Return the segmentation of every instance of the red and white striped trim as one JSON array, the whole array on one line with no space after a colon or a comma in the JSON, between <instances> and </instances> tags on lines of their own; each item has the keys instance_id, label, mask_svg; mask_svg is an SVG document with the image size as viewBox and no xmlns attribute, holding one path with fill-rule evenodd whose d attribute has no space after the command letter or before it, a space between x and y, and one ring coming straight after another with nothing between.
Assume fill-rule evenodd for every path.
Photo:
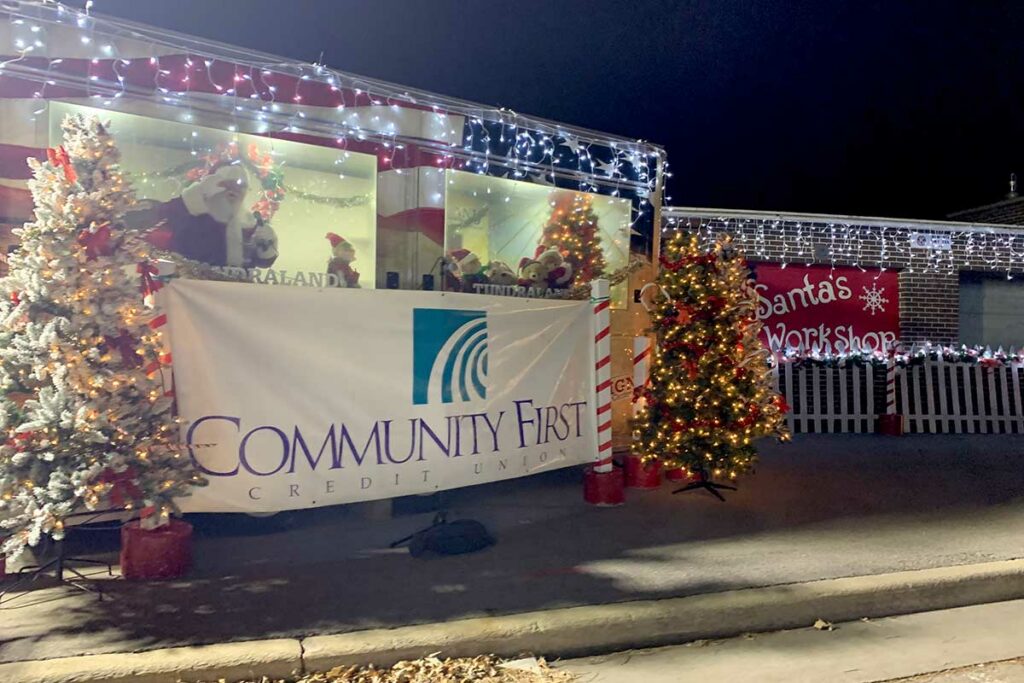
<instances>
[{"instance_id":1,"label":"red and white striped trim","mask_svg":"<svg viewBox=\"0 0 1024 683\"><path fill-rule=\"evenodd\" d=\"M886 373L886 415L896 415L896 344L890 346L887 356Z\"/></svg>"},{"instance_id":2,"label":"red and white striped trim","mask_svg":"<svg viewBox=\"0 0 1024 683\"><path fill-rule=\"evenodd\" d=\"M591 302L593 306L594 326L596 398L597 452L594 468L596 472L612 472L612 417L611 412L612 398L610 326L610 285L607 280L599 279L591 283Z\"/></svg>"}]
</instances>

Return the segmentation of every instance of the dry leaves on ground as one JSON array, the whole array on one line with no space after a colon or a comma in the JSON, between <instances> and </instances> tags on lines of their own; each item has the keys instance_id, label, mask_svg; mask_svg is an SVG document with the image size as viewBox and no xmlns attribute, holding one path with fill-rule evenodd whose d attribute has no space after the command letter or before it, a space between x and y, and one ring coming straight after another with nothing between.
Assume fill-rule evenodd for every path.
<instances>
[{"instance_id":1,"label":"dry leaves on ground","mask_svg":"<svg viewBox=\"0 0 1024 683\"><path fill-rule=\"evenodd\" d=\"M298 679L294 683L571 683L577 679L567 672L552 670L543 659L532 659L511 661L488 655L469 658L440 658L435 655L416 660L400 662L389 668L362 667L358 666L336 668L326 672L312 673ZM258 683L272 683L265 680Z\"/></svg>"}]
</instances>

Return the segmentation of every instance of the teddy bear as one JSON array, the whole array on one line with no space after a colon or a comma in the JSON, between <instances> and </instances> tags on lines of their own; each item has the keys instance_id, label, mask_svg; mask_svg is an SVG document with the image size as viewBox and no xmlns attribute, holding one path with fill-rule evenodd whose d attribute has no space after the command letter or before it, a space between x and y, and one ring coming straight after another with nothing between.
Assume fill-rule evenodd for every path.
<instances>
[{"instance_id":1,"label":"teddy bear","mask_svg":"<svg viewBox=\"0 0 1024 683\"><path fill-rule=\"evenodd\" d=\"M571 285L573 278L573 270L571 264L564 259L562 255L557 249L548 247L544 245L539 245L535 252L534 260L538 261L546 266L548 270L547 282L549 287L553 289L565 289Z\"/></svg>"},{"instance_id":2,"label":"teddy bear","mask_svg":"<svg viewBox=\"0 0 1024 683\"><path fill-rule=\"evenodd\" d=\"M254 224L253 229L245 246L246 263L262 268L269 268L278 257L278 241L276 233L270 225L263 220L258 214L254 214Z\"/></svg>"},{"instance_id":3,"label":"teddy bear","mask_svg":"<svg viewBox=\"0 0 1024 683\"><path fill-rule=\"evenodd\" d=\"M548 287L548 281L549 270L544 264L536 260L525 257L519 262L519 275L518 284L524 287L531 288L538 292L542 293L546 291Z\"/></svg>"},{"instance_id":4,"label":"teddy bear","mask_svg":"<svg viewBox=\"0 0 1024 683\"><path fill-rule=\"evenodd\" d=\"M517 284L517 278L515 273L508 264L502 261L491 261L487 267L487 277L490 284L502 286L510 286Z\"/></svg>"},{"instance_id":5,"label":"teddy bear","mask_svg":"<svg viewBox=\"0 0 1024 683\"><path fill-rule=\"evenodd\" d=\"M327 273L337 275L339 287L358 288L359 273L352 268L351 263L356 260L354 248L351 243L335 233L331 232L326 235L332 247L332 258L328 261Z\"/></svg>"}]
</instances>

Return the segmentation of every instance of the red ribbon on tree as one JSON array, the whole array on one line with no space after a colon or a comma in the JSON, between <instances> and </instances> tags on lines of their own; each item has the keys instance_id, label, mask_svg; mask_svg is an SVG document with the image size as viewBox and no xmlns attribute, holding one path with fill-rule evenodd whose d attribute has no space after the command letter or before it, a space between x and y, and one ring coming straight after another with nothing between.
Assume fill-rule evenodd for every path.
<instances>
[{"instance_id":1,"label":"red ribbon on tree","mask_svg":"<svg viewBox=\"0 0 1024 683\"><path fill-rule=\"evenodd\" d=\"M47 149L47 158L50 164L63 170L65 178L69 183L75 183L77 180L77 174L68 154L63 146L56 147Z\"/></svg>"},{"instance_id":2,"label":"red ribbon on tree","mask_svg":"<svg viewBox=\"0 0 1024 683\"><path fill-rule=\"evenodd\" d=\"M22 452L27 448L27 443L33 438L35 433L32 430L27 432L17 432L13 434L13 437L7 440L6 445L14 447L17 451Z\"/></svg>"},{"instance_id":3,"label":"red ribbon on tree","mask_svg":"<svg viewBox=\"0 0 1024 683\"><path fill-rule=\"evenodd\" d=\"M125 502L137 500L142 497L142 491L134 482L135 474L134 469L130 467L121 472L116 472L110 468L104 469L96 479L95 483L109 485L108 494L112 503L117 506L123 506Z\"/></svg>"},{"instance_id":4,"label":"red ribbon on tree","mask_svg":"<svg viewBox=\"0 0 1024 683\"><path fill-rule=\"evenodd\" d=\"M143 261L138 264L137 271L141 277L141 283L140 288L144 297L153 294L161 289L165 285L155 278L159 273L157 266L151 262Z\"/></svg>"},{"instance_id":5,"label":"red ribbon on tree","mask_svg":"<svg viewBox=\"0 0 1024 683\"><path fill-rule=\"evenodd\" d=\"M118 350L122 358L123 366L131 368L136 367L142 363L142 360L136 352L135 348L136 340L129 334L127 330L121 330L120 334L116 337L106 336L105 339L106 344L109 348Z\"/></svg>"},{"instance_id":6,"label":"red ribbon on tree","mask_svg":"<svg viewBox=\"0 0 1024 683\"><path fill-rule=\"evenodd\" d=\"M87 260L93 260L97 258L101 255L108 255L113 252L110 243L111 231L109 222L101 225L82 230L78 237L79 243L83 245L86 250Z\"/></svg>"}]
</instances>

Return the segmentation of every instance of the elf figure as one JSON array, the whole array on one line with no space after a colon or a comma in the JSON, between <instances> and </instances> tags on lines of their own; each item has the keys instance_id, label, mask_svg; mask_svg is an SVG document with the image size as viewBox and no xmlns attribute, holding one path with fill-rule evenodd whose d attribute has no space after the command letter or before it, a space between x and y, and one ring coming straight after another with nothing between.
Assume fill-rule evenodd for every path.
<instances>
[{"instance_id":1,"label":"elf figure","mask_svg":"<svg viewBox=\"0 0 1024 683\"><path fill-rule=\"evenodd\" d=\"M488 280L486 275L483 272L483 266L478 256L469 250L461 248L451 251L451 257L456 267L461 286L463 292L471 293L475 291L474 284L487 284Z\"/></svg>"},{"instance_id":2,"label":"elf figure","mask_svg":"<svg viewBox=\"0 0 1024 683\"><path fill-rule=\"evenodd\" d=\"M333 274L338 278L338 287L358 288L359 273L352 268L351 263L356 259L355 250L351 243L335 233L331 232L326 235L332 247L332 257L327 264L327 274Z\"/></svg>"}]
</instances>

